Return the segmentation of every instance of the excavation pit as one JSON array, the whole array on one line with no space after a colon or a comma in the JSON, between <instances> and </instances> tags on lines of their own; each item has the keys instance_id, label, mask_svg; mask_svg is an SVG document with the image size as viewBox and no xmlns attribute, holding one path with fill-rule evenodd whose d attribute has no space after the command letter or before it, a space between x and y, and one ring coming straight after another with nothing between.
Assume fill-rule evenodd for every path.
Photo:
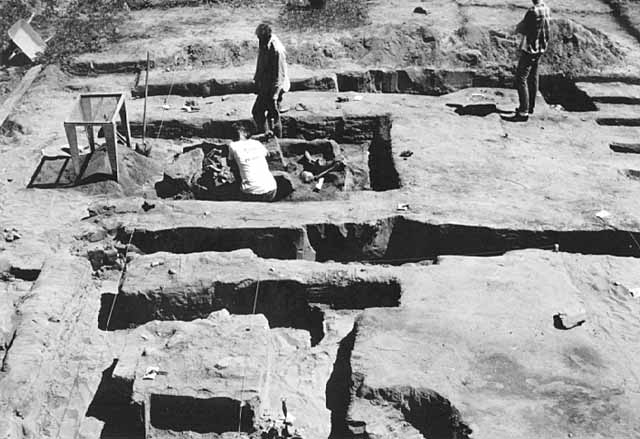
<instances>
[{"instance_id":1,"label":"excavation pit","mask_svg":"<svg viewBox=\"0 0 640 439\"><path fill-rule=\"evenodd\" d=\"M270 392L270 371L272 364L272 335L264 315L232 316L225 311L213 314L206 319L189 322L153 322L138 328L127 335L127 343L112 373L111 380L120 384L122 395L129 395L118 402L121 407L137 406L141 408L145 437L163 437L171 432L218 434L241 431L249 434L256 430L256 423Z\"/></svg>"},{"instance_id":2,"label":"excavation pit","mask_svg":"<svg viewBox=\"0 0 640 439\"><path fill-rule=\"evenodd\" d=\"M337 198L344 193L366 190L383 191L401 188L400 178L395 166L392 152L391 131L392 122L388 116L376 116L308 121L291 119L285 121L286 133L298 134L303 137L262 140L268 152L267 162L278 183L278 193L275 200L306 201L319 201ZM225 201L242 199L240 183L230 168L228 139L188 146L166 166L163 180L155 184L157 195L163 198ZM225 127L220 130L219 135L229 134L233 127Z\"/></svg>"},{"instance_id":3,"label":"excavation pit","mask_svg":"<svg viewBox=\"0 0 640 439\"><path fill-rule=\"evenodd\" d=\"M238 421L238 415L240 411L240 401L228 397L197 398L185 396L164 395L152 394L150 398L150 424L153 429L177 431L191 431L203 434L208 433L221 434L227 432L239 431L247 433L252 433L255 416L250 406L242 409L242 417Z\"/></svg>"},{"instance_id":4,"label":"excavation pit","mask_svg":"<svg viewBox=\"0 0 640 439\"><path fill-rule=\"evenodd\" d=\"M190 321L208 316L212 312L225 309L234 315L263 314L271 328L292 328L308 331L311 345L317 345L325 336L324 309L347 310L359 310L375 307L398 307L400 302L401 287L397 279L378 276L366 270L355 272L345 271L339 266L332 269L319 264L263 261L247 250L228 253L199 253L180 255L163 253L138 257L129 264L115 303L113 294L102 295L98 326L105 331L135 327L154 320L165 321L171 320Z\"/></svg>"}]
</instances>

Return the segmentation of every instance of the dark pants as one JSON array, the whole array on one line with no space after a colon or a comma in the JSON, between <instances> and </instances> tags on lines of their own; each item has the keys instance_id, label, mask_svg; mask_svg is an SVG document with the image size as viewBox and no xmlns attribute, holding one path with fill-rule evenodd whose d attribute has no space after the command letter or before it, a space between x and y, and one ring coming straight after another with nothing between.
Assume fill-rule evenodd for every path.
<instances>
[{"instance_id":1,"label":"dark pants","mask_svg":"<svg viewBox=\"0 0 640 439\"><path fill-rule=\"evenodd\" d=\"M264 194L250 194L242 193L242 200L244 201L267 202L271 202L275 200L277 193L277 188L272 191L268 192Z\"/></svg>"},{"instance_id":2,"label":"dark pants","mask_svg":"<svg viewBox=\"0 0 640 439\"><path fill-rule=\"evenodd\" d=\"M281 90L278 95L278 98L274 100L272 96L265 96L261 94L258 94L252 110L253 118L257 126L258 131L263 133L269 130L273 131L276 137L282 138L282 126L280 118L280 105L282 101L284 92Z\"/></svg>"},{"instance_id":3,"label":"dark pants","mask_svg":"<svg viewBox=\"0 0 640 439\"><path fill-rule=\"evenodd\" d=\"M535 104L539 81L538 68L541 54L532 54L522 51L517 68L515 83L518 91L519 99L519 104L518 113L525 114L532 114L535 108Z\"/></svg>"}]
</instances>

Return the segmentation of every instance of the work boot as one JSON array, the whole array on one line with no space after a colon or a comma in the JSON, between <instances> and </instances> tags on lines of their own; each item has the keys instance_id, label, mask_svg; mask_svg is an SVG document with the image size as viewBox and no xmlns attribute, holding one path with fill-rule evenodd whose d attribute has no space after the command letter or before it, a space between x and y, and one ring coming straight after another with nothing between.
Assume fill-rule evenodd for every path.
<instances>
[{"instance_id":1,"label":"work boot","mask_svg":"<svg viewBox=\"0 0 640 439\"><path fill-rule=\"evenodd\" d=\"M530 114L529 112L525 112L521 110L518 108L514 109L515 115L513 119L513 120L518 121L527 121Z\"/></svg>"}]
</instances>

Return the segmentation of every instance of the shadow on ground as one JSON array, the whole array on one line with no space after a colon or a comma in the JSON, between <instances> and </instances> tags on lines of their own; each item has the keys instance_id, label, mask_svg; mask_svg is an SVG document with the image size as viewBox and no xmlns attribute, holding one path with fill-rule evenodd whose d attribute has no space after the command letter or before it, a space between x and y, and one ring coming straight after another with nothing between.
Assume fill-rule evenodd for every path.
<instances>
[{"instance_id":1,"label":"shadow on ground","mask_svg":"<svg viewBox=\"0 0 640 439\"><path fill-rule=\"evenodd\" d=\"M502 110L497 108L496 104L472 104L468 105L452 104L448 103L447 106L455 109L455 113L461 116L472 116L485 117L491 114L509 114L513 112Z\"/></svg>"},{"instance_id":2,"label":"shadow on ground","mask_svg":"<svg viewBox=\"0 0 640 439\"><path fill-rule=\"evenodd\" d=\"M79 179L76 176L71 158L62 154L58 156L43 156L32 176L28 185L29 188L58 188L93 183L101 181L114 180L108 161L106 150L103 148L80 156L81 164Z\"/></svg>"}]
</instances>

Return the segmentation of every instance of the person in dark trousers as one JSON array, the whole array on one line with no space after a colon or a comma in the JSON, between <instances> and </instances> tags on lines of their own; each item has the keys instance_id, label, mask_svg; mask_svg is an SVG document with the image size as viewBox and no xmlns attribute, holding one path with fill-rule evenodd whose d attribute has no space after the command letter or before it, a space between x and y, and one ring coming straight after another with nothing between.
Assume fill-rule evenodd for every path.
<instances>
[{"instance_id":1,"label":"person in dark trousers","mask_svg":"<svg viewBox=\"0 0 640 439\"><path fill-rule=\"evenodd\" d=\"M287 68L285 48L267 23L261 23L256 30L256 35L259 41L259 50L256 71L254 78L257 95L252 111L253 118L259 132L273 131L276 137L282 138L282 127L280 119L280 106L284 93L289 91L290 85Z\"/></svg>"},{"instance_id":2,"label":"person in dark trousers","mask_svg":"<svg viewBox=\"0 0 640 439\"><path fill-rule=\"evenodd\" d=\"M529 115L534 113L539 80L538 68L541 57L547 51L550 35L550 11L543 0L533 0L533 7L529 8L524 18L517 26L516 32L521 34L522 38L519 62L517 68L515 82L519 97L519 106L516 110L515 118L522 121L528 120Z\"/></svg>"}]
</instances>

